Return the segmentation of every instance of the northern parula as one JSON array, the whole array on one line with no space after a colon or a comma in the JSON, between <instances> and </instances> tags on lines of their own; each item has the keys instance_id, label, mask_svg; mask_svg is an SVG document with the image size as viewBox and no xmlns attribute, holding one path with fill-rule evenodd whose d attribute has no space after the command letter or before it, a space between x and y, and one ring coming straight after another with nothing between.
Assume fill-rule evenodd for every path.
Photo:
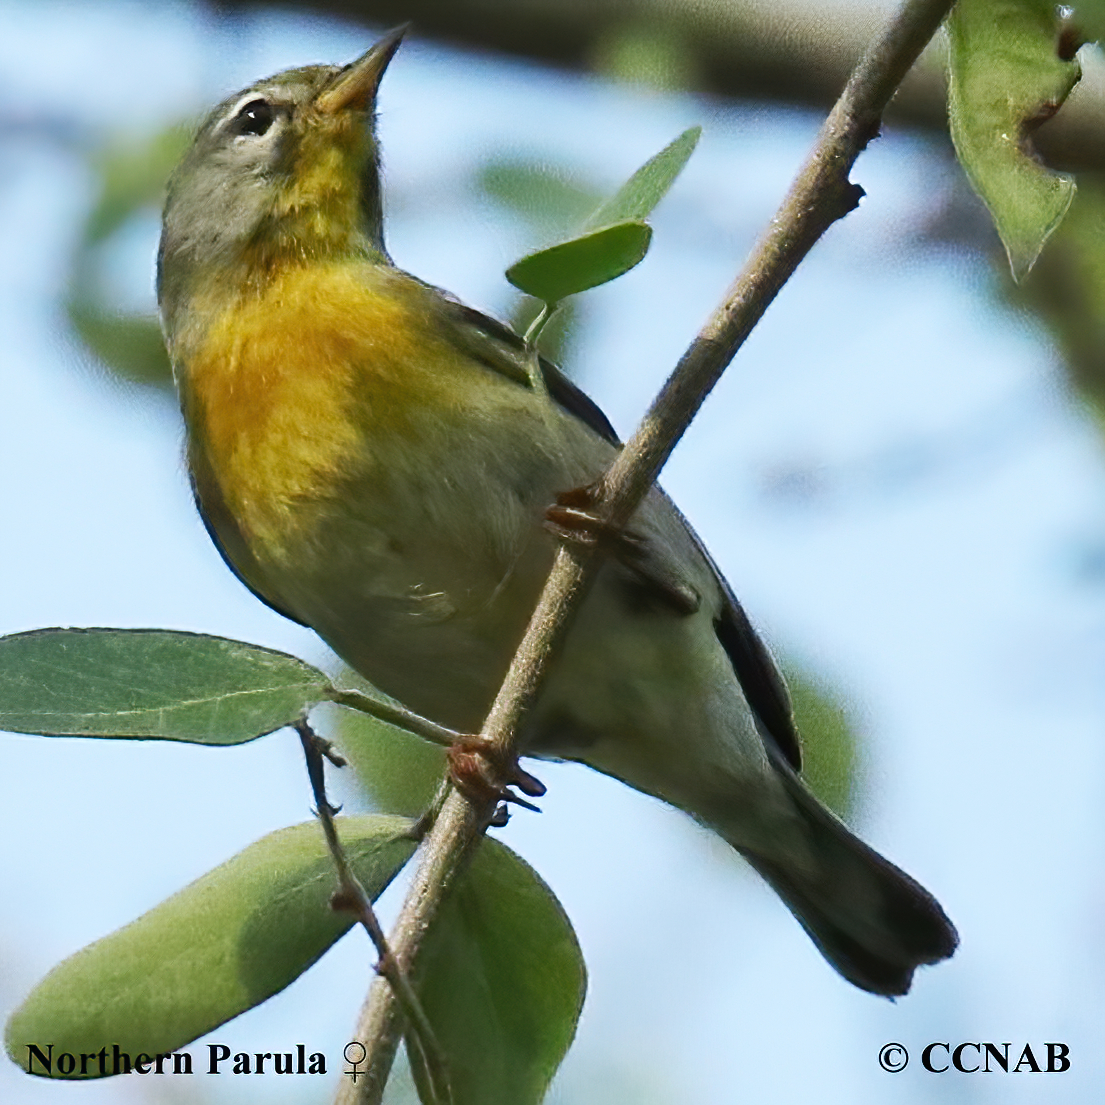
<instances>
[{"instance_id":1,"label":"northern parula","mask_svg":"<svg viewBox=\"0 0 1105 1105\"><path fill-rule=\"evenodd\" d=\"M374 109L379 81L402 36L395 31L350 65L296 68L263 80L224 100L207 118L169 185L158 259L158 301L187 426L187 453L197 502L213 541L244 583L274 609L313 628L352 668L414 710L462 733L478 731L535 604L557 546L545 518L556 497L593 483L619 448L613 429L595 405L547 362L535 382L526 347L511 330L395 267L385 249ZM681 808L723 836L773 886L831 964L856 986L883 995L906 993L916 966L951 956L958 936L930 893L859 840L812 796L798 775L801 753L784 682L725 581L684 519L659 489L654 489L630 523L631 538L603 562L521 737L526 754L579 761Z\"/></svg>"}]
</instances>

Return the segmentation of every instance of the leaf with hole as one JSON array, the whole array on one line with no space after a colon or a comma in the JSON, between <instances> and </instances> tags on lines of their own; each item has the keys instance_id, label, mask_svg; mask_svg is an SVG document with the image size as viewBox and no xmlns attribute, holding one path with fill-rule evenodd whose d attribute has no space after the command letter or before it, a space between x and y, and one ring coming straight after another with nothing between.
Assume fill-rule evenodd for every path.
<instances>
[{"instance_id":1,"label":"leaf with hole","mask_svg":"<svg viewBox=\"0 0 1105 1105\"><path fill-rule=\"evenodd\" d=\"M1079 63L1059 57L1060 25L1055 4L1041 0L960 0L949 19L950 61L949 108L951 134L960 161L974 189L986 203L1008 255L1014 279L1020 281L1028 274L1046 241L1067 212L1076 190L1072 177L1049 170L1034 155L1031 143L1033 129L1060 109L1080 75Z\"/></svg>"},{"instance_id":2,"label":"leaf with hole","mask_svg":"<svg viewBox=\"0 0 1105 1105\"><path fill-rule=\"evenodd\" d=\"M133 1060L177 1050L288 986L353 925L351 914L332 912L328 902L337 882L319 823L307 822L269 834L123 928L86 947L54 968L34 989L9 1020L4 1037L9 1057L26 1071L55 1077L91 1078L115 1073L113 1044ZM339 832L351 865L372 899L379 895L414 851L415 843L404 835L412 822L398 817L370 816L338 819ZM31 1070L32 1044L54 1059L49 1072L36 1057ZM63 1053L78 1059L68 1072L56 1064ZM103 1068L96 1056L106 1046ZM81 1069L80 1056L92 1056Z\"/></svg>"}]
</instances>

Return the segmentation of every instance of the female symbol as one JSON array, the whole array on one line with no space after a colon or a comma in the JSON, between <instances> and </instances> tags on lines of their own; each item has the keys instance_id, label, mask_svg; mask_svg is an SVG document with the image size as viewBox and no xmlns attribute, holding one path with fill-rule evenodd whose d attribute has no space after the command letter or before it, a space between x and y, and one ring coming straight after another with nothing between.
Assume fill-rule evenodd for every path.
<instances>
[{"instance_id":1,"label":"female symbol","mask_svg":"<svg viewBox=\"0 0 1105 1105\"><path fill-rule=\"evenodd\" d=\"M347 1044L342 1053L350 1066L344 1073L355 1083L360 1073L358 1069L361 1062L363 1062L367 1054L364 1045L359 1041L354 1040Z\"/></svg>"}]
</instances>

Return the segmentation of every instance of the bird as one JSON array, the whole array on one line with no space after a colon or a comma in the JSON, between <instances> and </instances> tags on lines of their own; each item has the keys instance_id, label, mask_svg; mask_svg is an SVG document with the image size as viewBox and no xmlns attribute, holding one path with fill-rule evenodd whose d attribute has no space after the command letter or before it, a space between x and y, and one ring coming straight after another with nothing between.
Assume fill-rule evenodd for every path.
<instances>
[{"instance_id":1,"label":"bird","mask_svg":"<svg viewBox=\"0 0 1105 1105\"><path fill-rule=\"evenodd\" d=\"M313 629L355 672L411 709L459 733L478 733L548 575L566 517L619 451L618 435L593 401L505 325L395 266L385 247L376 105L380 81L403 37L400 27L350 64L295 67L250 85L212 109L168 183L157 262L159 313L180 397L193 495L212 541L238 578L270 608ZM524 756L581 762L684 811L730 843L772 887L838 973L862 990L891 997L908 992L916 967L949 958L959 942L954 926L930 892L852 834L811 792L800 776L801 750L786 686L774 661L701 541L665 493L655 486L605 556L519 739Z\"/></svg>"}]
</instances>

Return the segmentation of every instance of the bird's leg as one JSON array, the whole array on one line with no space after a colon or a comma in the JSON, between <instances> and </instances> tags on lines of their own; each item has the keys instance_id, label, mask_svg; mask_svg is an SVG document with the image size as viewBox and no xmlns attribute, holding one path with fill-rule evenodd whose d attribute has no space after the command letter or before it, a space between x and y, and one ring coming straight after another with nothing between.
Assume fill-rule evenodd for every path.
<instances>
[{"instance_id":1,"label":"bird's leg","mask_svg":"<svg viewBox=\"0 0 1105 1105\"><path fill-rule=\"evenodd\" d=\"M561 540L579 543L591 547L602 544L647 587L650 592L678 614L687 615L695 613L701 605L701 596L689 583L677 577L668 565L657 555L646 537L631 530L613 525L600 517L595 509L597 485L593 484L558 494L556 502L545 511L545 527Z\"/></svg>"},{"instance_id":2,"label":"bird's leg","mask_svg":"<svg viewBox=\"0 0 1105 1105\"><path fill-rule=\"evenodd\" d=\"M451 778L460 792L478 801L498 800L513 803L538 812L538 807L515 794L509 787L513 786L530 797L540 797L546 793L546 787L537 778L521 768L517 755L503 752L489 741L477 735L465 735L456 740L447 750Z\"/></svg>"}]
</instances>

